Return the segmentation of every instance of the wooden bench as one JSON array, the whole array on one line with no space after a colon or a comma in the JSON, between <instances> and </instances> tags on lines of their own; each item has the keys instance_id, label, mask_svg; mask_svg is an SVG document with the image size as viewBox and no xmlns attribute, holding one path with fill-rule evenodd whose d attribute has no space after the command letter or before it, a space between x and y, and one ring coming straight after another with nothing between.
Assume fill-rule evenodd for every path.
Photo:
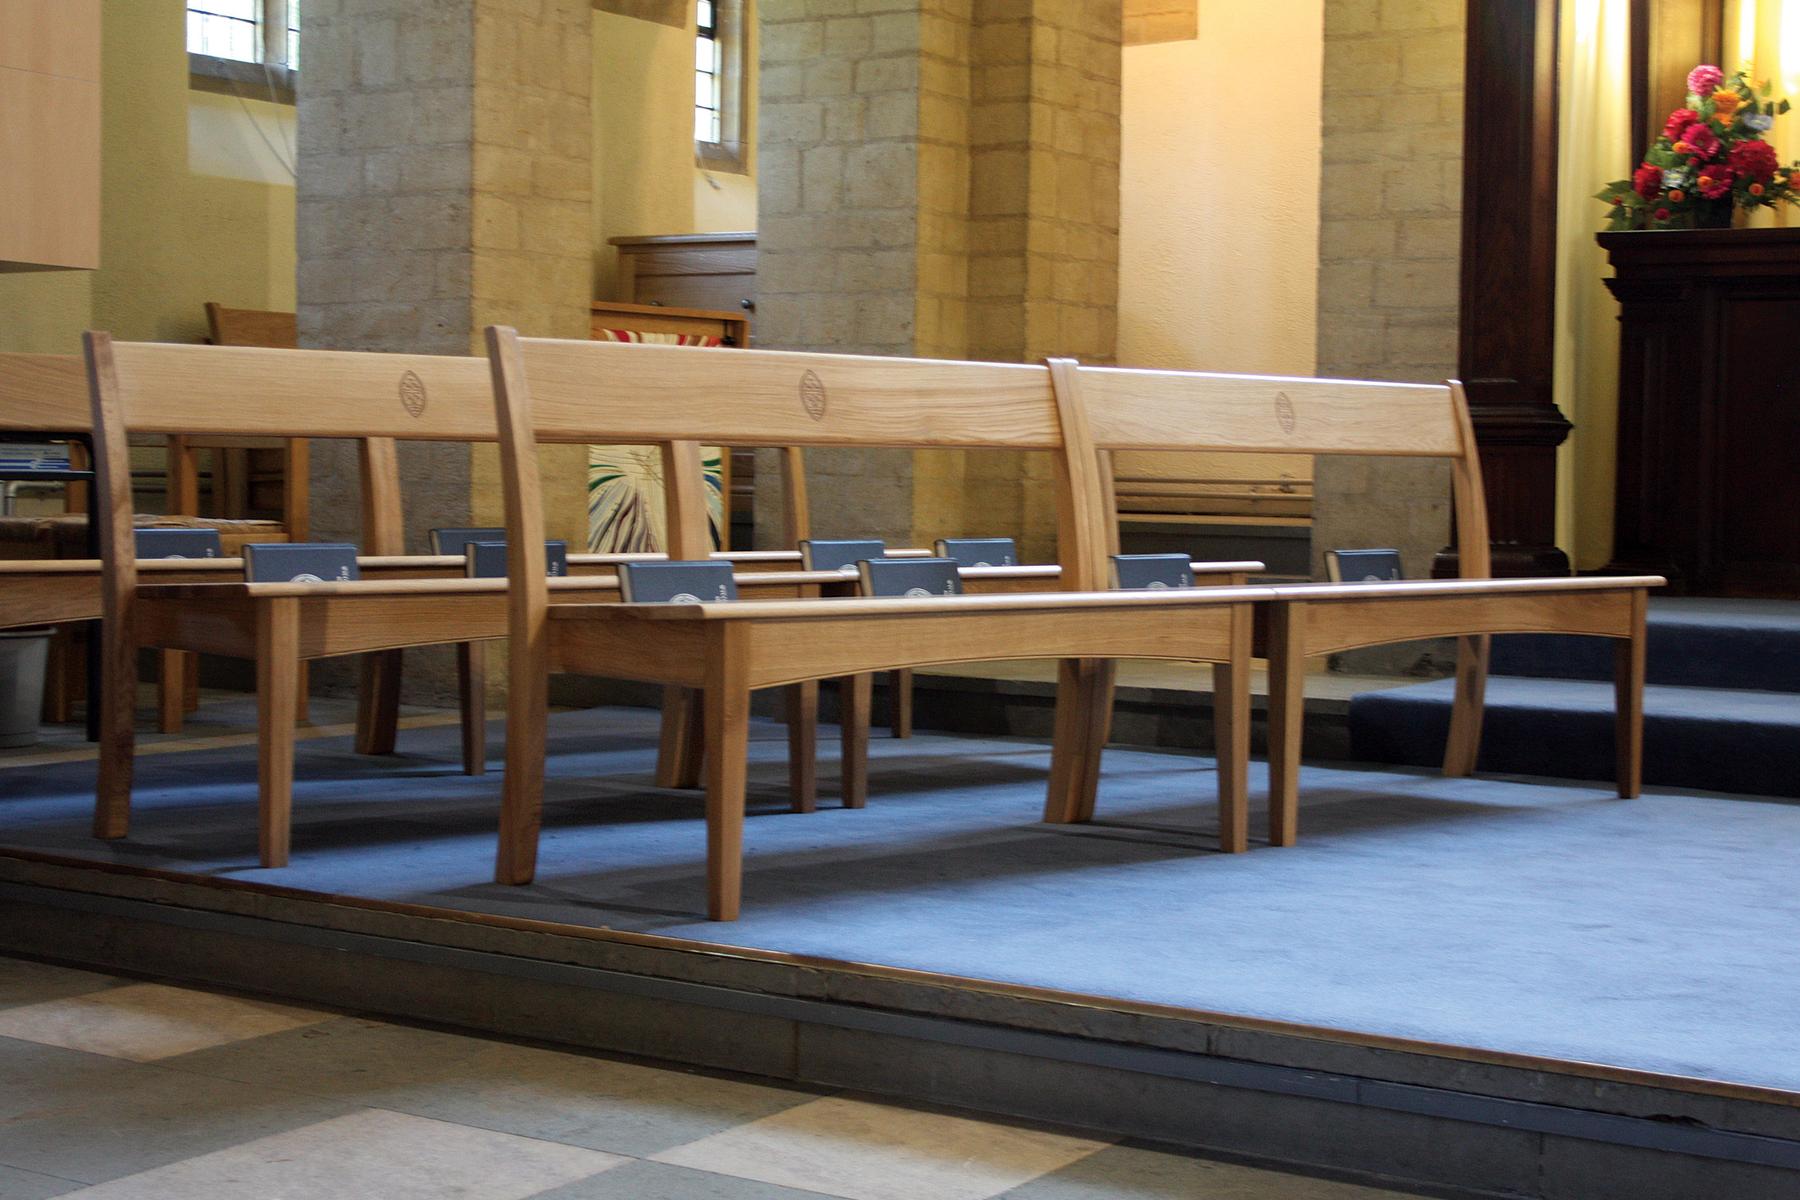
<instances>
[{"instance_id":1,"label":"wooden bench","mask_svg":"<svg viewBox=\"0 0 1800 1200\"><path fill-rule=\"evenodd\" d=\"M289 856L296 676L301 662L347 654L380 655L410 646L483 642L507 635L506 581L464 579L464 556L364 555L358 561L367 578L354 584L301 586L243 582L241 560L140 564L133 555L127 433L185 430L198 436L354 438L362 448L366 527L375 545L392 545L400 525L396 439L479 442L497 438L488 364L481 359L122 343L97 332L86 337L99 475L99 517L105 553L98 612L105 615L103 646L105 706L95 828L100 837L120 837L128 831L133 734L130 701L139 646L253 658L258 672L260 857L265 866L282 865ZM835 573L806 574L790 569L798 555L750 555L739 584L752 593L790 597L855 586ZM617 555L572 555L572 577L553 582L558 599L615 602ZM392 729L391 692L365 687L359 719L359 750ZM480 770L483 717L480 691L464 688L465 770ZM1044 568L976 571L976 585L1012 589L1043 577ZM795 803L811 806L812 763L795 761ZM236 402L245 393L261 397L255 406Z\"/></svg>"},{"instance_id":2,"label":"wooden bench","mask_svg":"<svg viewBox=\"0 0 1800 1200\"><path fill-rule=\"evenodd\" d=\"M1637 796L1640 784L1644 625L1647 590L1665 583L1655 576L1491 580L1489 535L1479 456L1461 385L1426 385L1085 368L1076 377L1097 445L1102 450L1189 450L1281 454L1340 454L1439 457L1450 461L1460 580L1338 585L1283 585L1258 605L1258 648L1270 658L1270 841L1289 846L1296 838L1305 659L1311 656L1425 638L1455 637L1458 645L1456 694L1443 771L1463 777L1476 767L1490 635L1517 632L1585 634L1617 641L1618 791L1622 797ZM1088 777L1068 800L1077 820L1093 814L1096 781ZM1110 679L1095 685L1102 706L1110 706Z\"/></svg>"},{"instance_id":3,"label":"wooden bench","mask_svg":"<svg viewBox=\"0 0 1800 1200\"><path fill-rule=\"evenodd\" d=\"M1110 540L1098 459L1082 412L1051 379L1074 377L1071 361L1043 367L705 349L524 339L509 329L490 328L488 342L500 412L511 582L507 764L497 875L502 882L527 883L535 873L545 767L548 674L570 670L699 689L704 698L708 913L715 919L733 920L739 912L749 694L754 689L940 663L1048 656L1080 663L1124 656L1219 663L1220 808L1226 848L1242 846L1252 605L1267 589L1230 588L1124 593L1103 591ZM900 599L830 599L658 605L553 604L544 577L538 443L600 441L664 442L670 527L689 545L704 544L700 442L756 446L990 447L1051 452L1057 467L1060 593ZM1079 756L1098 755L1097 712L1081 704L1078 664L1065 673L1059 692L1051 796L1087 769Z\"/></svg>"}]
</instances>

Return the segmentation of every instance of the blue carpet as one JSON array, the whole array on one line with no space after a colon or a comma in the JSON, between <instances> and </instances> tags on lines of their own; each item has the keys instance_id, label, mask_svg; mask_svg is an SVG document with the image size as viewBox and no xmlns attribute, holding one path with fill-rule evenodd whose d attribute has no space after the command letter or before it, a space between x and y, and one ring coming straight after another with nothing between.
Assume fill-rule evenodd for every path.
<instances>
[{"instance_id":1,"label":"blue carpet","mask_svg":"<svg viewBox=\"0 0 1800 1200\"><path fill-rule=\"evenodd\" d=\"M1800 798L1800 607L1800 602L1675 597L1651 601L1646 658L1644 780L1654 785ZM1613 780L1613 645L1609 639L1545 635L1495 637L1480 765L1484 771L1598 780ZM1441 763L1454 689L1447 680L1355 696L1349 708L1351 755L1360 761L1421 766Z\"/></svg>"},{"instance_id":2,"label":"blue carpet","mask_svg":"<svg viewBox=\"0 0 1800 1200\"><path fill-rule=\"evenodd\" d=\"M1055 828L1039 823L1048 750L1036 743L929 736L874 742L870 807L787 813L780 728L759 725L754 743L743 921L721 925L703 920L701 798L653 787L654 714L616 708L555 716L540 881L523 889L490 884L498 776L470 780L455 772L452 728L405 732L403 757L359 759L344 738L301 743L293 865L269 872L255 867L254 751L249 748L141 756L134 836L117 844L89 839L92 764L0 771L0 842L13 846L309 889L667 935L1354 1030L1800 1090L1800 1048L1793 1039L1800 961L1791 951L1800 908L1793 872L1800 845L1800 806L1686 793L1617 801L1604 786L1494 779L1451 781L1402 770L1308 768L1300 847L1223 857L1198 832L1215 826L1211 760L1152 752L1109 752L1098 824Z\"/></svg>"}]
</instances>

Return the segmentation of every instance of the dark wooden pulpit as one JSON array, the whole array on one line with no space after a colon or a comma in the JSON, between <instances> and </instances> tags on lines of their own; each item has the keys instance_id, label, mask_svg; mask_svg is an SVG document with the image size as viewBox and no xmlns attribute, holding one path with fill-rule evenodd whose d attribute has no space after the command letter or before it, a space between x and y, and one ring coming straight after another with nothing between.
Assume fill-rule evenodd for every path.
<instances>
[{"instance_id":1,"label":"dark wooden pulpit","mask_svg":"<svg viewBox=\"0 0 1800 1200\"><path fill-rule=\"evenodd\" d=\"M1622 305L1615 544L1609 571L1664 573L1674 589L1686 594L1800 598L1800 228L1608 232L1598 236L1617 272L1607 283Z\"/></svg>"}]
</instances>

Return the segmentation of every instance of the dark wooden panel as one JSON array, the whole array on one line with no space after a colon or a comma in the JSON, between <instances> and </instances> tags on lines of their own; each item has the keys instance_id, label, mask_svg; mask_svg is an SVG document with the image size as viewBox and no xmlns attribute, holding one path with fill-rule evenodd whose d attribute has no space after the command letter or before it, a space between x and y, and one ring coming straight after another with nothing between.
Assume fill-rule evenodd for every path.
<instances>
[{"instance_id":1,"label":"dark wooden panel","mask_svg":"<svg viewBox=\"0 0 1800 1200\"><path fill-rule=\"evenodd\" d=\"M1608 569L1667 573L1678 590L1699 594L1800 597L1800 507L1789 497L1800 470L1800 381L1794 347L1800 343L1800 229L1614 232L1599 236L1617 271L1609 286L1621 302L1621 363L1614 561Z\"/></svg>"},{"instance_id":2,"label":"dark wooden panel","mask_svg":"<svg viewBox=\"0 0 1800 1200\"><path fill-rule=\"evenodd\" d=\"M747 311L741 306L744 300L753 299L755 292L755 276L749 274L727 275L682 274L658 276L638 276L634 301L638 303L709 309Z\"/></svg>"}]
</instances>

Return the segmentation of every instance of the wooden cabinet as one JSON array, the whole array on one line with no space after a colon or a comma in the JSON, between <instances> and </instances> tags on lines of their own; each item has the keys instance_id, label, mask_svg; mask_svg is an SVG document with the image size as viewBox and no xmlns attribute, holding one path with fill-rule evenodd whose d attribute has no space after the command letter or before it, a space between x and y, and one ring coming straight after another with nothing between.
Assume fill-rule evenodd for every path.
<instances>
[{"instance_id":1,"label":"wooden cabinet","mask_svg":"<svg viewBox=\"0 0 1800 1200\"><path fill-rule=\"evenodd\" d=\"M1800 228L1606 233L1598 236L1618 274L1608 285L1621 303L1621 359L1614 561L1608 569L1664 572L1677 590L1700 595L1800 597L1800 507L1792 495L1800 473L1800 257Z\"/></svg>"},{"instance_id":2,"label":"wooden cabinet","mask_svg":"<svg viewBox=\"0 0 1800 1200\"><path fill-rule=\"evenodd\" d=\"M94 268L100 264L100 0L0 0L0 266Z\"/></svg>"},{"instance_id":3,"label":"wooden cabinet","mask_svg":"<svg viewBox=\"0 0 1800 1200\"><path fill-rule=\"evenodd\" d=\"M736 233L626 237L610 239L619 252L619 300L640 304L749 313L754 309L756 262L756 234Z\"/></svg>"}]
</instances>

